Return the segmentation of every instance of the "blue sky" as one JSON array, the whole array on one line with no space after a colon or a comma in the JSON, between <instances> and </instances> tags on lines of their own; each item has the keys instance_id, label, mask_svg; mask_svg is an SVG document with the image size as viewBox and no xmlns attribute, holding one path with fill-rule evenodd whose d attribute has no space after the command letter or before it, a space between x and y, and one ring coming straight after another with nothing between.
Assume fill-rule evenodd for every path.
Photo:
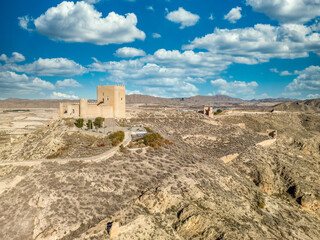
<instances>
[{"instance_id":1,"label":"blue sky","mask_svg":"<svg viewBox=\"0 0 320 240\"><path fill-rule=\"evenodd\" d=\"M320 98L320 2L316 0L244 0L240 1L232 0L219 1L215 0L100 0L73 1L12 0L0 2L0 99L12 97L37 99L35 98L70 99L87 98L96 99L96 85L125 84L128 94L145 94L164 97L186 97L196 95L209 95L222 94L245 99L277 97L285 97L301 99Z\"/></svg>"}]
</instances>

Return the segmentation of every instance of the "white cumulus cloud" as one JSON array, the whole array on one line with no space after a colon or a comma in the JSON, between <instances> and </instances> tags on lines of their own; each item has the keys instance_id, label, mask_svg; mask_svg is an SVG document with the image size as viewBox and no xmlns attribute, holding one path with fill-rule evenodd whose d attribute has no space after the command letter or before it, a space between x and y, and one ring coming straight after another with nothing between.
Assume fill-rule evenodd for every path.
<instances>
[{"instance_id":1,"label":"white cumulus cloud","mask_svg":"<svg viewBox=\"0 0 320 240\"><path fill-rule=\"evenodd\" d=\"M33 21L31 17L30 19L30 17L26 15L27 16L19 17L18 18L19 22L19 26L24 29L28 31L32 31L33 30L29 28L29 23Z\"/></svg>"},{"instance_id":2,"label":"white cumulus cloud","mask_svg":"<svg viewBox=\"0 0 320 240\"><path fill-rule=\"evenodd\" d=\"M83 0L86 2L90 4L95 4L101 1L102 0Z\"/></svg>"},{"instance_id":3,"label":"white cumulus cloud","mask_svg":"<svg viewBox=\"0 0 320 240\"><path fill-rule=\"evenodd\" d=\"M49 82L36 77L30 77L25 74L21 74L21 75L14 72L8 71L1 71L0 74L0 93L2 96L7 95L11 96L13 94L33 94L37 93L42 90L51 90L55 89L55 86L51 83Z\"/></svg>"},{"instance_id":4,"label":"white cumulus cloud","mask_svg":"<svg viewBox=\"0 0 320 240\"><path fill-rule=\"evenodd\" d=\"M145 9L152 11L154 11L154 10L153 6L149 6Z\"/></svg>"},{"instance_id":5,"label":"white cumulus cloud","mask_svg":"<svg viewBox=\"0 0 320 240\"><path fill-rule=\"evenodd\" d=\"M319 93L320 91L320 66L309 66L309 67L301 71L299 71L299 73L298 77L294 79L291 83L286 86L286 92L310 92L310 94Z\"/></svg>"},{"instance_id":6,"label":"white cumulus cloud","mask_svg":"<svg viewBox=\"0 0 320 240\"><path fill-rule=\"evenodd\" d=\"M54 91L51 96L51 98L56 99L68 99L75 100L79 99L79 97L72 94L60 93L62 92L56 92Z\"/></svg>"},{"instance_id":7,"label":"white cumulus cloud","mask_svg":"<svg viewBox=\"0 0 320 240\"><path fill-rule=\"evenodd\" d=\"M143 50L130 47L125 47L117 49L116 54L115 52L115 56L123 58L130 58L140 56L145 56L146 54Z\"/></svg>"},{"instance_id":8,"label":"white cumulus cloud","mask_svg":"<svg viewBox=\"0 0 320 240\"><path fill-rule=\"evenodd\" d=\"M192 13L185 10L181 7L179 7L179 9L175 11L169 12L166 17L169 20L173 22L181 24L180 29L184 29L182 28L193 26L199 21L200 17L197 15Z\"/></svg>"},{"instance_id":9,"label":"white cumulus cloud","mask_svg":"<svg viewBox=\"0 0 320 240\"><path fill-rule=\"evenodd\" d=\"M152 36L154 38L161 38L161 35L158 33L153 33Z\"/></svg>"},{"instance_id":10,"label":"white cumulus cloud","mask_svg":"<svg viewBox=\"0 0 320 240\"><path fill-rule=\"evenodd\" d=\"M241 20L242 15L241 12L242 8L240 7L234 7L236 8L232 8L228 14L224 16L224 20L225 19L232 23L236 23L240 18Z\"/></svg>"},{"instance_id":11,"label":"white cumulus cloud","mask_svg":"<svg viewBox=\"0 0 320 240\"><path fill-rule=\"evenodd\" d=\"M141 92L154 95L167 97L170 96L190 96L198 93L198 89L197 84L203 84L209 79L216 77L220 72L224 70L233 62L231 58L207 52L196 53L192 51L187 51L181 52L177 50L170 51L172 50L158 49L153 55L149 55L133 60L126 60L106 62L100 62L97 60L89 66L91 71L108 72L109 75L107 80L113 82L119 81L129 84L131 83L141 87Z\"/></svg>"},{"instance_id":12,"label":"white cumulus cloud","mask_svg":"<svg viewBox=\"0 0 320 240\"><path fill-rule=\"evenodd\" d=\"M215 92L218 92L219 94L226 95L234 97L235 96L239 96L245 99L249 99L253 98L255 94L255 90L258 86L258 83L254 81L248 82L249 83L242 81L233 81L229 82L223 79L218 79L216 80L211 80L211 84L213 87Z\"/></svg>"},{"instance_id":13,"label":"white cumulus cloud","mask_svg":"<svg viewBox=\"0 0 320 240\"><path fill-rule=\"evenodd\" d=\"M320 15L320 0L246 0L246 4L251 6L255 11L264 13L273 19L277 20L282 23L304 23Z\"/></svg>"},{"instance_id":14,"label":"white cumulus cloud","mask_svg":"<svg viewBox=\"0 0 320 240\"><path fill-rule=\"evenodd\" d=\"M50 8L43 14L34 20L35 31L48 37L53 40L59 40L69 42L86 42L99 45L118 44L132 42L136 39L145 40L145 33L136 27L137 21L137 16L133 13L128 13L125 17L114 12L110 12L106 17L102 17L102 14L96 10L93 5L87 3L82 1L74 3L73 2L64 1L55 7ZM20 26L27 29L28 24L31 20L25 17L20 18Z\"/></svg>"},{"instance_id":15,"label":"white cumulus cloud","mask_svg":"<svg viewBox=\"0 0 320 240\"><path fill-rule=\"evenodd\" d=\"M28 74L33 74L39 76L68 76L81 75L89 71L79 64L71 60L64 58L56 58L46 59L40 58L33 63L21 65L15 64L7 64L2 67L11 71L27 73Z\"/></svg>"},{"instance_id":16,"label":"white cumulus cloud","mask_svg":"<svg viewBox=\"0 0 320 240\"><path fill-rule=\"evenodd\" d=\"M5 54L1 54L0 57L0 61L3 61L7 63L21 62L25 61L25 57L21 54L17 52L13 52L12 55L12 57L9 57Z\"/></svg>"},{"instance_id":17,"label":"white cumulus cloud","mask_svg":"<svg viewBox=\"0 0 320 240\"><path fill-rule=\"evenodd\" d=\"M292 59L302 57L307 57L309 52L320 54L320 35L318 32L314 32L311 27L297 24L286 24L279 26L273 26L266 24L258 24L253 27L234 29L222 29L216 28L214 32L203 37L194 39L190 44L183 47L183 49L205 49L213 53L234 57L234 61L238 63L252 64L256 64L260 62L267 62L271 58Z\"/></svg>"},{"instance_id":18,"label":"white cumulus cloud","mask_svg":"<svg viewBox=\"0 0 320 240\"><path fill-rule=\"evenodd\" d=\"M60 88L71 87L81 87L82 85L80 83L73 79L65 79L63 80L58 80L55 85Z\"/></svg>"},{"instance_id":19,"label":"white cumulus cloud","mask_svg":"<svg viewBox=\"0 0 320 240\"><path fill-rule=\"evenodd\" d=\"M309 99L313 99L320 98L320 94L308 94L307 97Z\"/></svg>"}]
</instances>

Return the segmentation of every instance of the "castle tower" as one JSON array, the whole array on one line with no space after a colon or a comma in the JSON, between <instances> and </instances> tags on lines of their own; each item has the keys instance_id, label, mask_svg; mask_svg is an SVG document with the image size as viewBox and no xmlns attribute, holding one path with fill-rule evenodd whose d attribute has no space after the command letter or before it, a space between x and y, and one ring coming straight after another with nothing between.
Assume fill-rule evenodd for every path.
<instances>
[{"instance_id":1,"label":"castle tower","mask_svg":"<svg viewBox=\"0 0 320 240\"><path fill-rule=\"evenodd\" d=\"M88 110L87 112L88 106L88 99L80 99L80 112L79 114L81 118L86 118L87 116L87 114Z\"/></svg>"},{"instance_id":2,"label":"castle tower","mask_svg":"<svg viewBox=\"0 0 320 240\"><path fill-rule=\"evenodd\" d=\"M113 107L113 111L114 117L119 118L125 117L125 110L126 112L125 105L125 86L121 85L123 86L98 86L97 89L97 104L100 105L112 106Z\"/></svg>"}]
</instances>

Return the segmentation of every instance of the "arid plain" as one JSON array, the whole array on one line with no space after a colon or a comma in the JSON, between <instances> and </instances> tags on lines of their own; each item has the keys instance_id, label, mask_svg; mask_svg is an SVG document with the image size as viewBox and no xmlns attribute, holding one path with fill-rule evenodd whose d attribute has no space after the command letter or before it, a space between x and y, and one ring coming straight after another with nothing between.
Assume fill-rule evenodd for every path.
<instances>
[{"instance_id":1,"label":"arid plain","mask_svg":"<svg viewBox=\"0 0 320 240\"><path fill-rule=\"evenodd\" d=\"M320 125L319 104L301 102L298 108L292 109L290 104L258 110L226 110L212 119L194 111L176 111L180 108L141 106L134 104L128 106L127 117L112 124L126 128L141 125L154 131L169 140L160 147L148 147L143 144L116 149L114 154L102 155L113 149L108 138L102 134L88 134L69 124L67 119L59 119L57 108L28 108L29 111L0 111L0 239L320 239ZM273 137L266 134L267 129L277 130L277 136Z\"/></svg>"}]
</instances>

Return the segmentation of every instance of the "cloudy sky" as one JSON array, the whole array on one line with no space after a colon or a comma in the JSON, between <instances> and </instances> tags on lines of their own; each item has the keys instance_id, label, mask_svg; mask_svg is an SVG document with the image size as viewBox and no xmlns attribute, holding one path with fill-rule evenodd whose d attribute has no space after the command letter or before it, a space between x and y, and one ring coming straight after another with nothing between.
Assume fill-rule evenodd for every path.
<instances>
[{"instance_id":1,"label":"cloudy sky","mask_svg":"<svg viewBox=\"0 0 320 240\"><path fill-rule=\"evenodd\" d=\"M301 99L320 97L320 0L223 0L96 0L74 1L45 0L1 0L0 8L0 100L11 97L24 98L65 98L72 99L85 98L96 99L96 85L125 84L128 94L138 93L166 97L186 97L196 95L209 95L222 94L245 99L277 97L285 97Z\"/></svg>"}]
</instances>

